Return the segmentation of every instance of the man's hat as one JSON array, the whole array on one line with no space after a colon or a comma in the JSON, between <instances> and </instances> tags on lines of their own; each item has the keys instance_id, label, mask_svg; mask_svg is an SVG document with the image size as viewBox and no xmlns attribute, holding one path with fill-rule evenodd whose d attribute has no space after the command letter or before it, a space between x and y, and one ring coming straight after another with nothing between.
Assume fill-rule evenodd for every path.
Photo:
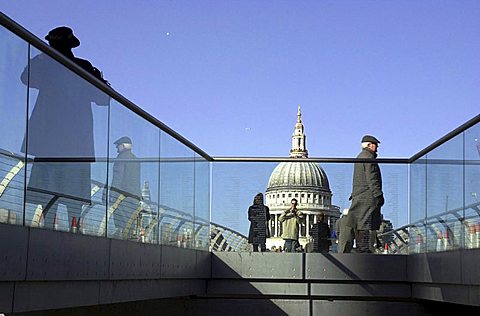
<instances>
[{"instance_id":1,"label":"man's hat","mask_svg":"<svg viewBox=\"0 0 480 316\"><path fill-rule=\"evenodd\" d=\"M131 139L127 136L123 136L125 137L122 137L115 141L114 144L117 145L126 143L127 144L132 144L132 143Z\"/></svg>"},{"instance_id":2,"label":"man's hat","mask_svg":"<svg viewBox=\"0 0 480 316\"><path fill-rule=\"evenodd\" d=\"M368 142L378 144L381 142L376 138L373 136L369 135L365 135L365 137L364 135L361 142L363 142L361 143Z\"/></svg>"},{"instance_id":3,"label":"man's hat","mask_svg":"<svg viewBox=\"0 0 480 316\"><path fill-rule=\"evenodd\" d=\"M65 26L61 26L51 30L45 37L46 40L50 42L61 43L65 44L72 48L77 47L81 44L80 43L79 39L74 36L71 28Z\"/></svg>"}]
</instances>

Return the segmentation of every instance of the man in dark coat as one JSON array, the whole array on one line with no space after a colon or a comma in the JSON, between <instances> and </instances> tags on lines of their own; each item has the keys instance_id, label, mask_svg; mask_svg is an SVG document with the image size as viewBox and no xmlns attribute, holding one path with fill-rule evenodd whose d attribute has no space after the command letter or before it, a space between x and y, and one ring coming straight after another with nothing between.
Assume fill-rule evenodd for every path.
<instances>
[{"instance_id":1,"label":"man in dark coat","mask_svg":"<svg viewBox=\"0 0 480 316\"><path fill-rule=\"evenodd\" d=\"M354 235L355 237L354 231L352 227L347 226L348 218L348 209L343 209L343 216L336 221L335 228L338 241L338 253L349 253L352 251L353 247Z\"/></svg>"},{"instance_id":2,"label":"man in dark coat","mask_svg":"<svg viewBox=\"0 0 480 316\"><path fill-rule=\"evenodd\" d=\"M382 188L382 179L380 169L377 163L371 161L369 162L357 162L354 167L353 184L353 188L351 197L352 203L349 210L348 221L348 226L355 229L356 235L357 252L361 252L370 253L370 231L379 229L381 218L380 210L384 203L384 198ZM356 159L364 159L375 160L377 156L377 152L379 141L373 136L367 135L362 138L362 150Z\"/></svg>"},{"instance_id":3,"label":"man in dark coat","mask_svg":"<svg viewBox=\"0 0 480 316\"><path fill-rule=\"evenodd\" d=\"M132 142L129 137L125 136L113 142L117 148L118 155L114 162L112 180L109 192L110 200L109 209L117 202L119 203L117 209L114 210L113 217L116 229L114 237L121 238L123 234L128 233L124 231L127 223L132 223L134 212L138 209L141 198L140 163L132 152Z\"/></svg>"},{"instance_id":4,"label":"man in dark coat","mask_svg":"<svg viewBox=\"0 0 480 316\"><path fill-rule=\"evenodd\" d=\"M331 245L330 234L330 229L327 223L324 223L324 213L320 212L317 223L313 224L310 233L314 240L313 245L313 252L328 253Z\"/></svg>"},{"instance_id":5,"label":"man in dark coat","mask_svg":"<svg viewBox=\"0 0 480 316\"><path fill-rule=\"evenodd\" d=\"M26 197L26 201L30 203L39 204L43 206L46 225L52 226L54 216L53 212L48 212L57 200L67 206L70 225L74 216L78 218L81 213L82 205L91 203L90 163L94 161L95 153L94 147L92 102L102 105L108 105L109 97L98 89L47 55L42 53L31 59L21 76L21 81L30 88L38 89L38 95L28 122L28 132L22 145L21 151L35 157L36 161L32 164ZM101 73L86 60L75 57L72 52L72 48L79 46L80 42L73 34L72 30L67 27L59 27L50 31L45 38L53 48L102 81ZM43 158L57 158L56 162L38 161Z\"/></svg>"},{"instance_id":6,"label":"man in dark coat","mask_svg":"<svg viewBox=\"0 0 480 316\"><path fill-rule=\"evenodd\" d=\"M263 204L263 193L259 193L254 197L253 205L249 207L248 212L248 219L250 223L248 242L253 244L253 251L258 253L258 247L260 246L261 251L264 252L266 251L266 238L270 237L268 223L270 221L270 217L269 208Z\"/></svg>"}]
</instances>

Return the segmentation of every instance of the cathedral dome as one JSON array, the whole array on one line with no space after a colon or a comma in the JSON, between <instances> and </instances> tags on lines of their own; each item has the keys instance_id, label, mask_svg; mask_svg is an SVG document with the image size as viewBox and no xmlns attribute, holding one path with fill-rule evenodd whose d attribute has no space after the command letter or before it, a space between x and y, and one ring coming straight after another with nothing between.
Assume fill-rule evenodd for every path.
<instances>
[{"instance_id":1,"label":"cathedral dome","mask_svg":"<svg viewBox=\"0 0 480 316\"><path fill-rule=\"evenodd\" d=\"M298 208L303 214L303 218L302 223L298 225L299 229L299 242L305 247L311 243L310 229L317 221L322 212L324 217L324 222L333 227L340 214L338 206L332 205L332 194L327 176L325 172L319 164L308 160L308 153L306 145L306 140L300 107L298 107L297 120L292 137L292 144L290 152L290 160L277 165L271 174L268 183L265 196L266 197L265 204L269 207L271 217L269 227L272 235L267 240L267 247L285 245L282 236L285 221L279 221L282 214L291 208L291 203L292 199L296 199Z\"/></svg>"},{"instance_id":2,"label":"cathedral dome","mask_svg":"<svg viewBox=\"0 0 480 316\"><path fill-rule=\"evenodd\" d=\"M304 189L315 192L326 192L330 193L329 183L326 174L319 164L311 162L300 162L282 162L275 168L270 177L267 189L267 192L282 190L293 190ZM292 138L292 147L290 151L290 158L308 158L308 152L306 148L306 136L304 132L304 127L302 121L302 116L299 106L297 114L297 120Z\"/></svg>"},{"instance_id":3,"label":"cathedral dome","mask_svg":"<svg viewBox=\"0 0 480 316\"><path fill-rule=\"evenodd\" d=\"M302 188L317 191L323 191L330 192L330 189L328 179L324 171L319 164L311 162L282 162L275 168L270 177L268 184L267 191L282 189L298 189Z\"/></svg>"}]
</instances>

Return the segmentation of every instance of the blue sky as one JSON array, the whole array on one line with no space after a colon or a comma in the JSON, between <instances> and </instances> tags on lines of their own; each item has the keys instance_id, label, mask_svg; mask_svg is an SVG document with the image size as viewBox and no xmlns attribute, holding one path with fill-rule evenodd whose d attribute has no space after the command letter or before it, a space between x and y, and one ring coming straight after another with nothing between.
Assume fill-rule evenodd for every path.
<instances>
[{"instance_id":1,"label":"blue sky","mask_svg":"<svg viewBox=\"0 0 480 316\"><path fill-rule=\"evenodd\" d=\"M369 132L382 140L381 157L409 157L442 136L479 113L480 81L480 1L158 1L135 0L71 1L52 0L40 1L1 1L0 10L42 39L51 28L63 25L72 27L82 45L73 51L77 56L88 59L101 70L117 91L183 135L212 156L287 156L298 104L302 106L310 157L354 157L358 153L360 136Z\"/></svg>"}]
</instances>

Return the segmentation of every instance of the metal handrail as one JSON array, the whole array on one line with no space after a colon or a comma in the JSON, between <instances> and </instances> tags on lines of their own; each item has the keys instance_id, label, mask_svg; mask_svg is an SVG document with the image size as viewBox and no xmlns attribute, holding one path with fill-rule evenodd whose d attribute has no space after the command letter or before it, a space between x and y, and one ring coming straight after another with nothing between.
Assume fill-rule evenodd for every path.
<instances>
[{"instance_id":1,"label":"metal handrail","mask_svg":"<svg viewBox=\"0 0 480 316\"><path fill-rule=\"evenodd\" d=\"M337 158L317 157L301 158L279 157L212 157L213 162L305 162L328 163L375 163L398 164L409 164L409 159L405 158L380 158L376 159L354 158Z\"/></svg>"},{"instance_id":2,"label":"metal handrail","mask_svg":"<svg viewBox=\"0 0 480 316\"><path fill-rule=\"evenodd\" d=\"M422 150L415 154L409 159L409 163L412 163L443 144L455 137L476 124L480 123L480 114L479 114L466 122L454 130L450 132L433 143Z\"/></svg>"}]
</instances>

